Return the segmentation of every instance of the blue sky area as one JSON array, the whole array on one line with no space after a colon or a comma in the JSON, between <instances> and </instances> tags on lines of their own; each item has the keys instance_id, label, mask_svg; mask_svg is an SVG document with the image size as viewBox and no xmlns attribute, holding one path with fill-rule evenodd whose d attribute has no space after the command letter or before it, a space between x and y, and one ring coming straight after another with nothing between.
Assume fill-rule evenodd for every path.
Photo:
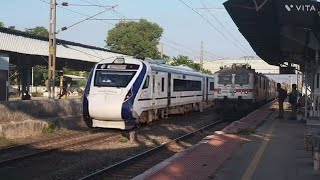
<instances>
[{"instance_id":1,"label":"blue sky area","mask_svg":"<svg viewBox=\"0 0 320 180\"><path fill-rule=\"evenodd\" d=\"M114 9L128 18L138 19L143 18L159 24L164 30L162 42L164 43L164 53L174 57L180 54L186 55L193 59L200 57L200 42L204 40L204 50L211 53L205 53L205 59L211 60L223 58L238 58L242 56L255 55L249 44L239 32L237 28L224 8L222 4L226 0L125 0L64 0L57 0L58 4L65 2L76 4L89 4L83 1L88 1L95 4L112 5L119 5ZM1 3L0 10L0 21L4 22L6 26L14 25L19 30L23 30L37 26L49 27L49 4L45 3L51 0L8 0ZM57 38L78 42L100 47L104 47L107 33L118 21L110 20L104 22L95 20L91 20L80 24L58 34ZM86 18L85 16L57 7L57 29L73 24ZM99 13L104 8L98 7L69 6L64 8L87 15L93 15ZM98 18L120 18L112 10L95 17ZM183 2L205 17L210 23L207 22L185 5L181 2ZM202 1L208 8L219 8L217 9L211 9L211 14L205 9L199 9L204 7ZM178 45L173 42L183 45L183 47Z\"/></svg>"}]
</instances>

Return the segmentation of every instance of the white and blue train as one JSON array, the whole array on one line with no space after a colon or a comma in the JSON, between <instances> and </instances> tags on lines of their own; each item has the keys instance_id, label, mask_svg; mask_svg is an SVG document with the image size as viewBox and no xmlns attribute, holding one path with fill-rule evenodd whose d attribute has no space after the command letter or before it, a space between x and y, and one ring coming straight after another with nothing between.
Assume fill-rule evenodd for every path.
<instances>
[{"instance_id":1,"label":"white and blue train","mask_svg":"<svg viewBox=\"0 0 320 180\"><path fill-rule=\"evenodd\" d=\"M118 57L116 58L103 60L95 65L89 76L85 90L83 100L83 118L88 127L97 127L123 129L129 129L138 124L149 123L157 119L165 118L170 114L182 114L192 111L201 111L205 108L212 106L214 97L214 77L209 75L198 72L186 67L172 66L156 63L156 61L148 59L144 60L136 59L132 57Z\"/></svg>"}]
</instances>

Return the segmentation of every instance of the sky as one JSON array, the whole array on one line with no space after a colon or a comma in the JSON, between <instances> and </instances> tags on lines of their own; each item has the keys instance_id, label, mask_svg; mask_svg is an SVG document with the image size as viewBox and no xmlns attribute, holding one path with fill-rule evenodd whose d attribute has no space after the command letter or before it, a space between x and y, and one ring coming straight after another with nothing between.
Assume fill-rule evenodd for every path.
<instances>
[{"instance_id":1,"label":"sky","mask_svg":"<svg viewBox=\"0 0 320 180\"><path fill-rule=\"evenodd\" d=\"M198 59L200 56L201 41L203 41L204 55L204 60L211 60L225 58L239 58L243 56L257 56L246 40L239 31L222 4L226 0L56 0L59 5L63 2L67 2L71 5L67 7L57 6L57 31L65 26L69 26L83 20L89 16L97 14L108 7L88 6L75 6L78 5L88 5L89 3L107 6L115 6L114 11L110 10L94 18L113 19L125 16L126 18L135 19L143 18L160 25L164 30L162 41L163 45L164 53L170 56L184 55L188 56L192 59ZM49 4L50 0L5 0L5 2L1 2L0 11L0 20L7 26L15 26L17 30L23 31L27 28L32 28L36 26L40 26L49 27ZM99 47L105 47L105 41L108 31L114 27L118 20L89 20L83 22L57 34L57 38L81 43ZM211 9L209 11L204 6Z\"/></svg>"}]
</instances>

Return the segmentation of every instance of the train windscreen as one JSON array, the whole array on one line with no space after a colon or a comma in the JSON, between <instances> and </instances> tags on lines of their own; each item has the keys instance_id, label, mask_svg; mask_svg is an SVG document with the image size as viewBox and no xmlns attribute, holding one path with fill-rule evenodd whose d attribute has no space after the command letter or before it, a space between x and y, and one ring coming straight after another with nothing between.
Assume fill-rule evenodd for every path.
<instances>
[{"instance_id":1,"label":"train windscreen","mask_svg":"<svg viewBox=\"0 0 320 180\"><path fill-rule=\"evenodd\" d=\"M96 73L95 77L94 86L105 87L117 87L119 88L126 87L129 83L135 74L135 72L131 71L111 71L97 70Z\"/></svg>"},{"instance_id":2,"label":"train windscreen","mask_svg":"<svg viewBox=\"0 0 320 180\"><path fill-rule=\"evenodd\" d=\"M218 77L218 83L221 84L232 84L232 75L230 74L220 74Z\"/></svg>"},{"instance_id":3,"label":"train windscreen","mask_svg":"<svg viewBox=\"0 0 320 180\"><path fill-rule=\"evenodd\" d=\"M240 74L236 74L235 77L235 84L242 84L242 85L250 83L249 82L249 74L245 74L244 73Z\"/></svg>"}]
</instances>

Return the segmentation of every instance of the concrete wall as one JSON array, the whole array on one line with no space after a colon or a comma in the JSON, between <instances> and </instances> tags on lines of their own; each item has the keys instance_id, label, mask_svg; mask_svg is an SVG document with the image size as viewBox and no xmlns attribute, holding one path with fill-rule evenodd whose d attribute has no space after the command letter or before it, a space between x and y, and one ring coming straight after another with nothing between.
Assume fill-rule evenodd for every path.
<instances>
[{"instance_id":1,"label":"concrete wall","mask_svg":"<svg viewBox=\"0 0 320 180\"><path fill-rule=\"evenodd\" d=\"M45 100L23 101L16 101L0 102L0 136L4 136L8 138L25 137L42 133L43 128L51 124L58 128L75 129L80 127L84 127L84 123L82 121L82 99L68 99L66 100Z\"/></svg>"},{"instance_id":2,"label":"concrete wall","mask_svg":"<svg viewBox=\"0 0 320 180\"><path fill-rule=\"evenodd\" d=\"M8 98L7 94L9 82L8 83L9 73L9 55L5 53L0 53L0 101L6 101Z\"/></svg>"}]
</instances>

